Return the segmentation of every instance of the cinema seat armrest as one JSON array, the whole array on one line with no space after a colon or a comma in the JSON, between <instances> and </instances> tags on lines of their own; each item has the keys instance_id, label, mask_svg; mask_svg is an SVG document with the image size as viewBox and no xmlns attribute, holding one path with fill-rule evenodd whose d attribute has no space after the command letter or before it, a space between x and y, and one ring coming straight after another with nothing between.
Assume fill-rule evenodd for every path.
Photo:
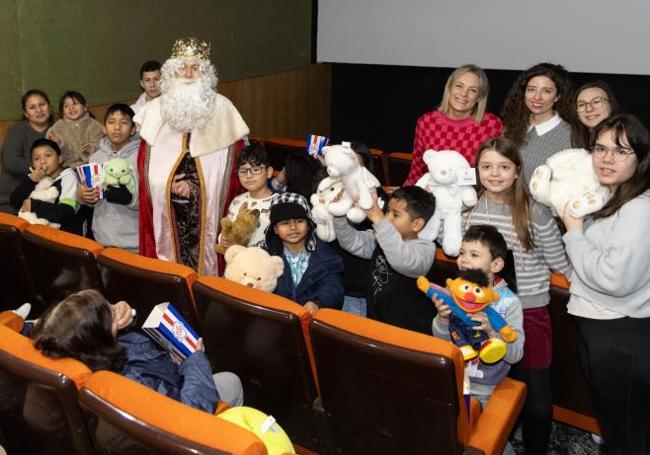
<instances>
[{"instance_id":1,"label":"cinema seat armrest","mask_svg":"<svg viewBox=\"0 0 650 455\"><path fill-rule=\"evenodd\" d=\"M231 408L231 407L226 401L220 400L217 403L214 413L214 415L218 415L223 412Z\"/></svg>"},{"instance_id":2,"label":"cinema seat armrest","mask_svg":"<svg viewBox=\"0 0 650 455\"><path fill-rule=\"evenodd\" d=\"M506 377L495 389L487 405L475 425L471 430L468 442L468 446L480 449L487 455L497 455L501 454L511 431L518 417L526 396L526 387L524 383Z\"/></svg>"},{"instance_id":3,"label":"cinema seat armrest","mask_svg":"<svg viewBox=\"0 0 650 455\"><path fill-rule=\"evenodd\" d=\"M24 320L18 315L12 311L4 311L0 313L0 325L3 325L14 331L19 332L21 331L24 324Z\"/></svg>"}]
</instances>

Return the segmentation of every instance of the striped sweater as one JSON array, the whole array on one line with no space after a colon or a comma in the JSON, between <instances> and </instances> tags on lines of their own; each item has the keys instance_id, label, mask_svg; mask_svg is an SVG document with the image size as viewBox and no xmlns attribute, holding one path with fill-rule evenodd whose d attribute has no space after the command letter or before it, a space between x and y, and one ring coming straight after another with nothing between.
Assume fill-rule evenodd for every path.
<instances>
[{"instance_id":1,"label":"striped sweater","mask_svg":"<svg viewBox=\"0 0 650 455\"><path fill-rule=\"evenodd\" d=\"M489 202L484 195L472 210L464 214L464 229L480 224L495 226L505 238L508 247L513 253L518 293L524 309L540 307L547 305L549 301L550 276L549 269L567 275L569 268L568 262L558 227L549 209L534 201L531 212L531 227L536 248L529 250L525 250L519 240L513 225L509 207L504 204Z\"/></svg>"}]
</instances>

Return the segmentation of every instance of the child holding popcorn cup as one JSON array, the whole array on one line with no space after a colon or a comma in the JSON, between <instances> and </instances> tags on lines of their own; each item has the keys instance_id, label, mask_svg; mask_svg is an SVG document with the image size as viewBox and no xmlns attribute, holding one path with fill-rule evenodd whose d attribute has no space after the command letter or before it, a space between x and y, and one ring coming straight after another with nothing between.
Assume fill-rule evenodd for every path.
<instances>
[{"instance_id":1,"label":"child holding popcorn cup","mask_svg":"<svg viewBox=\"0 0 650 455\"><path fill-rule=\"evenodd\" d=\"M93 206L92 232L95 240L105 246L120 247L137 253L139 247L138 232L138 200L136 174L133 170L136 166L137 152L140 141L133 122L134 113L130 107L124 104L114 104L108 109L104 119L104 133L107 135L100 140L100 149L90 156L89 164L77 167L77 173L81 176L77 194L79 199L85 204ZM119 182L111 184L102 184L102 173L106 173L106 166L113 166L107 162L115 163L116 160L121 161L124 169L130 172L132 179L131 184L123 184Z\"/></svg>"}]
</instances>

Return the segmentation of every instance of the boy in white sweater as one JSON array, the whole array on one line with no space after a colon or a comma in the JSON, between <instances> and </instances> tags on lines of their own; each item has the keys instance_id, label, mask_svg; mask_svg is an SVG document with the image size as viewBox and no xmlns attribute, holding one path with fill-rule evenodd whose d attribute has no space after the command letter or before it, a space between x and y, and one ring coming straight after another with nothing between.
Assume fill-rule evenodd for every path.
<instances>
[{"instance_id":1,"label":"boy in white sweater","mask_svg":"<svg viewBox=\"0 0 650 455\"><path fill-rule=\"evenodd\" d=\"M268 181L273 175L273 168L270 163L266 150L258 144L251 144L242 150L237 157L238 176L241 184L247 191L233 199L228 209L227 217L234 221L242 207L259 210L259 219L258 224L247 246L252 247L263 247L265 240L265 232L270 223L270 209L274 196L268 185ZM221 238L220 243L225 243Z\"/></svg>"}]
</instances>

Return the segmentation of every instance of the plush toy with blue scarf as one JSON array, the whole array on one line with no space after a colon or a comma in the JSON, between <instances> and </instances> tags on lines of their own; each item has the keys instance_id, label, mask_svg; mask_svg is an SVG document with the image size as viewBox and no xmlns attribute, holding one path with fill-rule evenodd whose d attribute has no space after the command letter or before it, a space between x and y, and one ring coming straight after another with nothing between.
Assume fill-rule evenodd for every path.
<instances>
[{"instance_id":1,"label":"plush toy with blue scarf","mask_svg":"<svg viewBox=\"0 0 650 455\"><path fill-rule=\"evenodd\" d=\"M517 339L517 333L506 322L500 314L489 305L499 300L499 294L493 290L485 273L479 270L468 270L459 272L458 278L446 280L447 290L428 281L425 277L419 277L417 281L418 288L424 292L430 299L437 295L452 311L449 324L450 338L461 350L466 361L478 357L486 364L495 363L502 359L506 352L506 342L511 343ZM481 311L485 313L493 329L498 332L501 338L489 337L485 331L473 329L481 323L471 319L471 315Z\"/></svg>"}]
</instances>

